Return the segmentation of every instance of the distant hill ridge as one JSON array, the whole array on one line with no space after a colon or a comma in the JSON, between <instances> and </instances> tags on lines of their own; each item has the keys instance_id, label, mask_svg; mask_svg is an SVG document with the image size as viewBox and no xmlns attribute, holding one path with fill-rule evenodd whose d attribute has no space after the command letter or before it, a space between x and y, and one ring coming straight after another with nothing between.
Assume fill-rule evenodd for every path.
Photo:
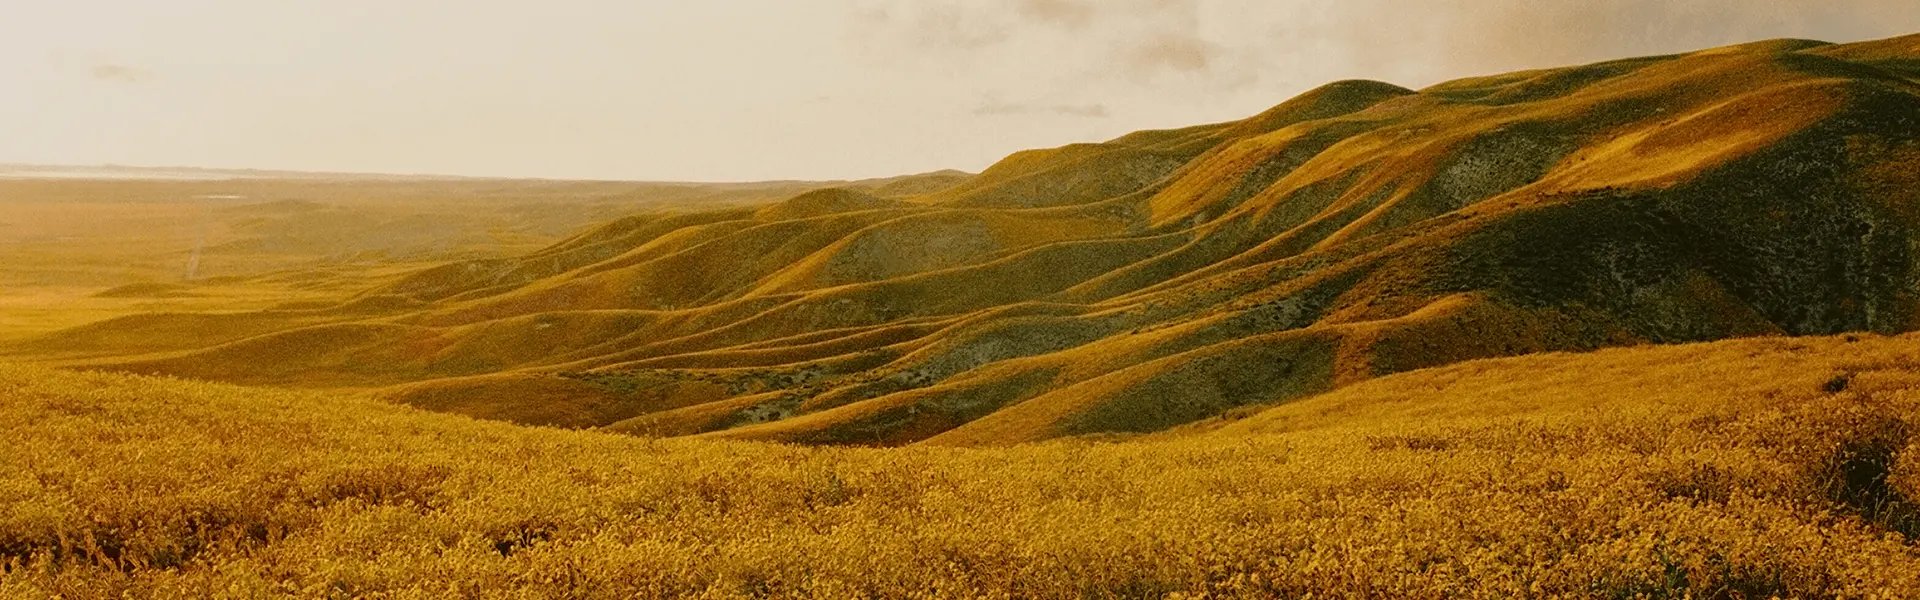
<instances>
[{"instance_id":1,"label":"distant hill ridge","mask_svg":"<svg viewBox=\"0 0 1920 600\"><path fill-rule=\"evenodd\" d=\"M1247 119L1014 154L976 176L944 173L809 193L770 206L658 212L617 220L521 258L453 263L401 277L336 307L225 315L137 315L38 339L32 351L94 355L83 366L258 384L369 387L405 404L489 418L655 435L699 435L827 444L1000 444L1082 434L1155 431L1212 418L1242 406L1276 403L1393 373L1484 357L1747 336L1920 330L1920 35L1843 45L1793 39L1452 81L1416 91L1367 80L1330 83ZM116 339L184 340L137 356L115 355Z\"/></svg>"}]
</instances>

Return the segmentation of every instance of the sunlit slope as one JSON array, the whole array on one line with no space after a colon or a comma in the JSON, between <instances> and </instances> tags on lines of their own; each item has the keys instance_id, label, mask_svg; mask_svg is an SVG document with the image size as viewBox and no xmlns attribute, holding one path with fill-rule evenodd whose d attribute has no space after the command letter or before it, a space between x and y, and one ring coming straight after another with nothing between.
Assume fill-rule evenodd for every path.
<instances>
[{"instance_id":1,"label":"sunlit slope","mask_svg":"<svg viewBox=\"0 0 1920 600\"><path fill-rule=\"evenodd\" d=\"M524 258L460 263L426 271L356 299L370 310L318 323L304 315L245 313L212 330L267 333L101 361L93 366L249 383L385 387L399 401L507 420L665 435L703 434L824 444L1003 443L1081 434L1154 431L1400 372L1481 357L1757 335L1914 330L1920 319L1920 203L1920 51L1913 37L1842 46L1793 39L1456 81L1414 92L1379 82L1334 82L1243 121L1133 134L1105 142L1018 153L973 178L933 193L891 198L869 188L818 191L757 208L633 217ZM89 335L143 329L131 321L87 329Z\"/></svg>"},{"instance_id":2,"label":"sunlit slope","mask_svg":"<svg viewBox=\"0 0 1920 600\"><path fill-rule=\"evenodd\" d=\"M1389 376L1258 413L1246 411L1124 444L1058 440L1007 448L813 448L707 440L655 440L482 422L333 393L281 391L0 365L0 566L0 597L436 596L503 597L1004 597L1008 598L1207 597L1898 597L1920 587L1920 467L1920 339L1867 336L1772 338L1486 360ZM748 395L704 407L755 402Z\"/></svg>"}]
</instances>

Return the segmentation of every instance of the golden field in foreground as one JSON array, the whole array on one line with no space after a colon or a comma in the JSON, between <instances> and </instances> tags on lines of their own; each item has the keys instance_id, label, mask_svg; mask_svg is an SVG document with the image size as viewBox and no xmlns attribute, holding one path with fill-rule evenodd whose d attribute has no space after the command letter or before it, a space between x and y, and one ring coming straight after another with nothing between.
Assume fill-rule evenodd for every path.
<instances>
[{"instance_id":1,"label":"golden field in foreground","mask_svg":"<svg viewBox=\"0 0 1920 600\"><path fill-rule=\"evenodd\" d=\"M0 597L555 597L1257 597L1315 595L1386 597L1896 597L1920 588L1920 514L1909 501L1920 489L1912 432L1920 403L1920 337L1760 338L1477 361L1380 378L1270 409L1116 443L1076 439L997 448L805 448L726 440L652 439L484 422L331 393L264 390L154 378L0 366L0 565Z\"/></svg>"}]
</instances>

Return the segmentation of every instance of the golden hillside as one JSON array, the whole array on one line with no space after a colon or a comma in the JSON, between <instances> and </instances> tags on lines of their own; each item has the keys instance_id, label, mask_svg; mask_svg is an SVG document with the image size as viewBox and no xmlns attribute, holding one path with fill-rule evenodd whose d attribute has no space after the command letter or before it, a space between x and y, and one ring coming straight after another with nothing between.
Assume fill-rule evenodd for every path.
<instances>
[{"instance_id":1,"label":"golden hillside","mask_svg":"<svg viewBox=\"0 0 1920 600\"><path fill-rule=\"evenodd\" d=\"M775 203L643 212L518 256L457 261L381 279L329 304L220 314L168 313L129 316L39 336L12 352L17 357L59 364L260 385L375 389L383 397L428 409L526 423L666 436L688 435L846 445L983 445L1092 434L1158 431L1402 372L1483 357L1759 335L1913 331L1920 323L1919 185L1920 35L1843 46L1795 39L1449 82L1418 91L1365 80L1330 84L1247 119L1014 154L976 176L941 175L807 192Z\"/></svg>"},{"instance_id":2,"label":"golden hillside","mask_svg":"<svg viewBox=\"0 0 1920 600\"><path fill-rule=\"evenodd\" d=\"M1773 338L1485 360L1385 377L1269 410L1126 443L1055 441L1004 448L809 448L719 440L658 440L477 421L331 393L254 389L144 377L0 366L0 581L1 597L758 597L1099 598L1180 597L1900 597L1920 587L1920 550L1906 540L1920 532L1920 437L1920 337Z\"/></svg>"}]
</instances>

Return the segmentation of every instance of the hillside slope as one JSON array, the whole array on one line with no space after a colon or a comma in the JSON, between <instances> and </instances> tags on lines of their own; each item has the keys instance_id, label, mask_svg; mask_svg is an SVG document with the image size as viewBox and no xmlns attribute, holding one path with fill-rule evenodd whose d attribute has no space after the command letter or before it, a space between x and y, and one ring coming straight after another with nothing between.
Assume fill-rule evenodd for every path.
<instances>
[{"instance_id":1,"label":"hillside slope","mask_svg":"<svg viewBox=\"0 0 1920 600\"><path fill-rule=\"evenodd\" d=\"M1760 335L1914 331L1920 319L1920 36L1846 45L1786 40L1456 81L1416 91L1376 82L1335 82L1241 121L1131 134L1105 142L1022 152L951 186L900 197L853 189L815 191L774 205L624 218L522 258L461 262L419 272L326 311L273 311L203 317L177 345L68 364L255 384L368 387L415 406L513 421L656 435L695 435L832 444L998 444L1084 434L1155 431L1401 372L1482 357ZM94 339L166 339L179 317L130 317L36 340L46 354Z\"/></svg>"},{"instance_id":2,"label":"hillside slope","mask_svg":"<svg viewBox=\"0 0 1920 600\"><path fill-rule=\"evenodd\" d=\"M0 597L230 597L274 595L360 597L905 597L1099 598L1120 597L1897 597L1920 587L1920 462L1920 337L1769 338L1488 360L1390 376L1262 412L1129 443L1058 441L1003 448L843 449L696 440L655 440L482 422L347 396L0 366L0 571Z\"/></svg>"}]
</instances>

